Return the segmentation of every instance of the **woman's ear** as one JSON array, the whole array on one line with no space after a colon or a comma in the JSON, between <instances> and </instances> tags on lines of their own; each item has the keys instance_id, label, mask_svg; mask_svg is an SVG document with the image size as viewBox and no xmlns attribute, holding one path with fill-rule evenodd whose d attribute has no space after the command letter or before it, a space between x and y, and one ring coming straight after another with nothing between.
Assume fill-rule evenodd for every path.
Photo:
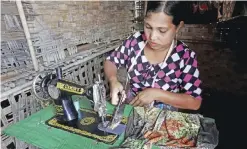
<instances>
[{"instance_id":1,"label":"woman's ear","mask_svg":"<svg viewBox=\"0 0 247 149\"><path fill-rule=\"evenodd\" d=\"M180 23L177 28L176 31L176 33L178 33L180 29L184 26L184 21L180 21Z\"/></svg>"}]
</instances>

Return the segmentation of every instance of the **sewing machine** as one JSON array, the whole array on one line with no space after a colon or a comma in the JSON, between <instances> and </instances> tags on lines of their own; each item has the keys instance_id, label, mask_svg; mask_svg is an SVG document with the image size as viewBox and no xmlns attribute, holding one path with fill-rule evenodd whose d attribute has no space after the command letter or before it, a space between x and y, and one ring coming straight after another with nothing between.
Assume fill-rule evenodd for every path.
<instances>
[{"instance_id":1,"label":"sewing machine","mask_svg":"<svg viewBox=\"0 0 247 149\"><path fill-rule=\"evenodd\" d=\"M33 90L34 94L38 99L42 101L53 100L56 111L57 118L60 122L61 121L69 123L73 123L73 121L77 121L78 117L78 108L76 108L72 100L72 95L76 95L85 96L89 99L92 104L91 105L94 109L97 112L104 122L105 117L106 113L106 97L105 89L103 83L100 79L100 76L98 81L96 81L94 85L88 87L76 84L76 83L66 80L62 78L62 69L60 68L56 68L55 70L55 74L51 71L46 71L42 72L36 76L33 82Z\"/></svg>"},{"instance_id":2,"label":"sewing machine","mask_svg":"<svg viewBox=\"0 0 247 149\"><path fill-rule=\"evenodd\" d=\"M107 132L112 134L121 134L125 129L121 123L122 115L117 114L119 113L118 106L115 111L111 117L107 116L106 107L106 91L103 82L98 75L98 80L91 86L83 86L70 81L66 80L62 78L62 68L56 68L55 71L46 71L42 72L36 76L33 82L33 90L34 94L39 100L44 101L53 101L56 113L54 118L52 120L57 122L57 124L61 124L66 126L70 126L77 129L82 129L90 132L90 133L96 130L87 130L88 128L82 126L82 124L89 123L87 118L89 117L93 118L94 123L98 123L96 128L104 132L103 134L99 131L96 133L103 135ZM75 104L72 99L72 95L86 96L89 100L94 111L89 112L81 111L78 105ZM98 114L89 114L92 112L96 112ZM114 131L115 127L117 129Z\"/></svg>"}]
</instances>

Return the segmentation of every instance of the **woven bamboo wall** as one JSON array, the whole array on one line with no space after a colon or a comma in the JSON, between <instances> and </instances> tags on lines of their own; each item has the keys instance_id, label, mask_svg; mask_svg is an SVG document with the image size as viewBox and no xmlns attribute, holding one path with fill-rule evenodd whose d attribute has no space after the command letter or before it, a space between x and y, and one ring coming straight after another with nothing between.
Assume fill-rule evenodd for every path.
<instances>
[{"instance_id":1,"label":"woven bamboo wall","mask_svg":"<svg viewBox=\"0 0 247 149\"><path fill-rule=\"evenodd\" d=\"M22 70L30 71L33 67L31 58L29 53L27 44L21 23L17 8L14 2L3 1L2 3L1 1L1 80L4 84L4 80L13 76L18 72L22 73L21 69ZM4 91L8 90L12 87L15 87L19 83L15 84L11 83L5 86L5 87L1 85L2 87L2 91ZM24 82L20 81L20 84Z\"/></svg>"},{"instance_id":2,"label":"woven bamboo wall","mask_svg":"<svg viewBox=\"0 0 247 149\"><path fill-rule=\"evenodd\" d=\"M118 40L126 37L130 33L132 32L132 20L134 16L132 10L134 5L132 2L110 1L76 1L65 1L58 3L59 2L40 1L36 1L31 3L26 3L24 6L25 13L27 14L28 25L33 39L38 59L45 65L49 65L77 52L76 45L91 43L108 43L113 40Z\"/></svg>"},{"instance_id":3,"label":"woven bamboo wall","mask_svg":"<svg viewBox=\"0 0 247 149\"><path fill-rule=\"evenodd\" d=\"M78 59L82 58L86 51L95 49L99 47L111 44L112 46L113 41L120 41L124 39L132 33L134 25L133 21L134 17L134 2L130 1L62 1L58 3L57 1L25 1L22 2L29 29L38 61L40 70L42 70L48 67L54 67L60 65L67 65L74 62ZM33 79L35 75L33 71L33 67L20 19L15 2L11 1L2 1L2 18L1 23L2 29L1 54L2 52L1 67L1 80L2 92L7 91Z\"/></svg>"}]
</instances>

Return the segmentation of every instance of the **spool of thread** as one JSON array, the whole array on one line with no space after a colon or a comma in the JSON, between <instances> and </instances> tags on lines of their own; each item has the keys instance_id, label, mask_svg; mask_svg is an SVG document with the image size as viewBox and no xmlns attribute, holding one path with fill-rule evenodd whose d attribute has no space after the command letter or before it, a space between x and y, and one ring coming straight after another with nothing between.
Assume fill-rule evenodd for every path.
<instances>
[{"instance_id":1,"label":"spool of thread","mask_svg":"<svg viewBox=\"0 0 247 149\"><path fill-rule=\"evenodd\" d=\"M73 100L73 103L77 112L78 112L78 119L81 119L82 117L82 113L80 111L80 105L79 100L75 100L74 102Z\"/></svg>"}]
</instances>

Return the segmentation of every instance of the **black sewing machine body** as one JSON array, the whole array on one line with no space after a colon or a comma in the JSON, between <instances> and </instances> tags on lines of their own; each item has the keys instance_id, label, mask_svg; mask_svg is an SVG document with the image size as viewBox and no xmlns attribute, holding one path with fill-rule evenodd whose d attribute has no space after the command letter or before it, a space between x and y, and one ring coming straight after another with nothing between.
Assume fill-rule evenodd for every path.
<instances>
[{"instance_id":1,"label":"black sewing machine body","mask_svg":"<svg viewBox=\"0 0 247 149\"><path fill-rule=\"evenodd\" d=\"M116 140L118 136L124 132L127 122L126 118L115 116L116 114L111 115L107 114L106 109L106 93L104 85L99 76L99 80L95 82L95 84L91 86L83 86L70 81L66 80L62 78L62 72L61 68L56 68L56 72L44 72L38 75L34 80L33 85L33 89L34 93L38 99L43 101L48 100L53 102L55 110L55 115L50 119L46 121L47 125L68 131L84 136L98 140L107 143L112 143ZM72 99L72 95L86 96L89 100L91 104L89 108L94 110L81 109L79 103L75 103ZM115 119L117 119L113 117L117 117L120 121L115 124ZM111 128L112 124L116 127Z\"/></svg>"},{"instance_id":2,"label":"black sewing machine body","mask_svg":"<svg viewBox=\"0 0 247 149\"><path fill-rule=\"evenodd\" d=\"M55 109L55 113L58 121L62 123L67 123L68 125L72 125L77 122L78 118L78 109L76 109L71 96L76 95L85 96L92 102L91 106L93 107L94 106L93 101L93 90L92 86L90 87L83 86L67 80L62 79L62 69L60 68L56 68L56 74L52 73L47 74L43 77L39 76L36 77L40 79L39 83L35 78L34 84L39 86L40 90L38 95L36 88L38 87L32 87L34 88L34 92L39 99L44 100L53 100L54 105ZM41 96L39 95L42 94Z\"/></svg>"}]
</instances>

